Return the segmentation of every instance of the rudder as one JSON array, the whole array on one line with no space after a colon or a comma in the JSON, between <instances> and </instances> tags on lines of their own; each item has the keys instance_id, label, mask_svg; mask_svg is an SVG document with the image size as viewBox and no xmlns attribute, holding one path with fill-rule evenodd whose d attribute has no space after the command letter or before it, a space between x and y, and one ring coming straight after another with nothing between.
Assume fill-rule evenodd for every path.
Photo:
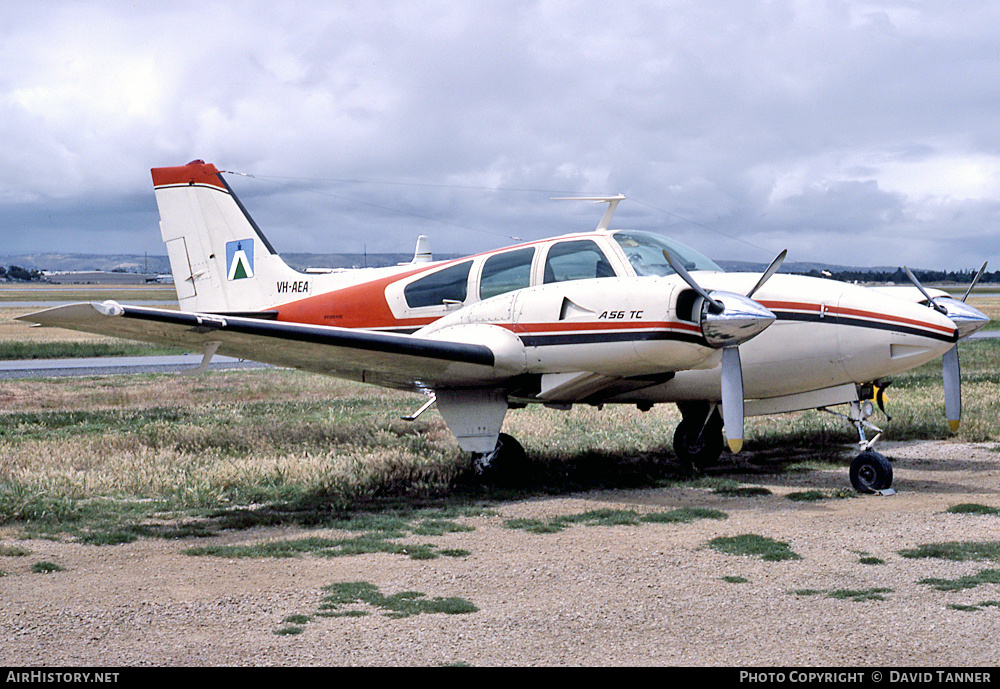
<instances>
[{"instance_id":1,"label":"rudder","mask_svg":"<svg viewBox=\"0 0 1000 689\"><path fill-rule=\"evenodd\" d=\"M247 212L215 166L196 160L184 166L152 169L151 173L160 217L161 236L166 245L181 310L220 313L245 313L258 312L274 306L279 299L274 286L280 282L301 280L302 275L285 264Z\"/></svg>"}]
</instances>

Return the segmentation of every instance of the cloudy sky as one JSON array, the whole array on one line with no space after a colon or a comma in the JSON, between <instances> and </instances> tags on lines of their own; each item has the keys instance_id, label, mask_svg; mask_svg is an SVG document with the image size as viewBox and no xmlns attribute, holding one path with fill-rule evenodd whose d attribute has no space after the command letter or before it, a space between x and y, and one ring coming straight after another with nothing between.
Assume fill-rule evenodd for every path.
<instances>
[{"instance_id":1,"label":"cloudy sky","mask_svg":"<svg viewBox=\"0 0 1000 689\"><path fill-rule=\"evenodd\" d=\"M550 200L552 196L625 194L614 225L661 231L718 258L766 261L786 247L791 261L961 269L1000 263L1000 2L664 0L660 2L479 1L85 2L6 3L0 24L0 252L164 253L148 169L203 159L232 174L229 181L277 249L284 252L409 251L421 232L438 252L471 252L595 226L602 211L591 204Z\"/></svg>"}]
</instances>

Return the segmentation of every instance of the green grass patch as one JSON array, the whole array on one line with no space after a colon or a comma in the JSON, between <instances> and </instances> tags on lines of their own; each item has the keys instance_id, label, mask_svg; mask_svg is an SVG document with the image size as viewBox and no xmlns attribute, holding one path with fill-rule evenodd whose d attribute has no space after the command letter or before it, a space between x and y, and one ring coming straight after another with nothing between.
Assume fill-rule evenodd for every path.
<instances>
[{"instance_id":1,"label":"green grass patch","mask_svg":"<svg viewBox=\"0 0 1000 689\"><path fill-rule=\"evenodd\" d=\"M197 421L206 422L205 418L197 419L186 410L176 407L161 407L162 408L41 411L0 414L0 439L21 443L30 440L59 440L86 435L102 435L108 433L125 434L137 432L150 427L178 424L189 424Z\"/></svg>"},{"instance_id":2,"label":"green grass patch","mask_svg":"<svg viewBox=\"0 0 1000 689\"><path fill-rule=\"evenodd\" d=\"M293 635L297 635L302 633L306 630L300 626L288 626L273 631L273 634L281 636Z\"/></svg>"},{"instance_id":3,"label":"green grass patch","mask_svg":"<svg viewBox=\"0 0 1000 689\"><path fill-rule=\"evenodd\" d=\"M101 342L41 341L37 342L9 340L4 342L0 349L0 360L20 360L140 356L157 356L183 354L185 350L176 348L152 345L130 343L125 341L111 342Z\"/></svg>"},{"instance_id":4,"label":"green grass patch","mask_svg":"<svg viewBox=\"0 0 1000 689\"><path fill-rule=\"evenodd\" d=\"M1000 515L1000 509L990 506L973 503L961 503L948 508L945 512L957 514L995 515Z\"/></svg>"},{"instance_id":5,"label":"green grass patch","mask_svg":"<svg viewBox=\"0 0 1000 689\"><path fill-rule=\"evenodd\" d=\"M960 542L954 541L919 545L915 548L899 551L902 556L908 558L934 558L957 561L978 560L993 560L1000 559L1000 541L970 542Z\"/></svg>"},{"instance_id":6,"label":"green grass patch","mask_svg":"<svg viewBox=\"0 0 1000 689\"><path fill-rule=\"evenodd\" d=\"M177 297L173 287L136 285L132 286L122 286L74 284L43 284L32 282L0 283L0 308L8 302L55 302L64 303L116 301L123 303L130 303L154 301L170 302L176 304Z\"/></svg>"},{"instance_id":7,"label":"green grass patch","mask_svg":"<svg viewBox=\"0 0 1000 689\"><path fill-rule=\"evenodd\" d=\"M322 589L327 593L321 601L319 615L330 613L336 615L342 615L350 611L344 608L360 604L382 609L387 617L397 619L419 614L466 614L478 611L477 607L465 599L454 597L441 597L427 598L424 593L413 591L406 591L386 596L374 585L367 582L346 582L328 585Z\"/></svg>"},{"instance_id":8,"label":"green grass patch","mask_svg":"<svg viewBox=\"0 0 1000 689\"><path fill-rule=\"evenodd\" d=\"M408 545L395 542L380 534L365 534L357 537L336 539L313 537L257 543L245 545L216 545L186 548L182 552L188 556L211 556L229 558L287 558L308 555L331 557L378 553L398 554L407 555L414 559L432 559L437 556L432 546L422 545Z\"/></svg>"},{"instance_id":9,"label":"green grass patch","mask_svg":"<svg viewBox=\"0 0 1000 689\"><path fill-rule=\"evenodd\" d=\"M118 528L114 528L108 531L95 531L84 534L78 539L80 543L87 545L119 545L132 542L140 538L135 530Z\"/></svg>"},{"instance_id":10,"label":"green grass patch","mask_svg":"<svg viewBox=\"0 0 1000 689\"><path fill-rule=\"evenodd\" d=\"M870 588L861 590L855 589L838 589L827 592L827 597L842 600L850 600L856 602L860 602L872 600L879 601L887 600L884 594L891 593L893 589L887 588Z\"/></svg>"},{"instance_id":11,"label":"green grass patch","mask_svg":"<svg viewBox=\"0 0 1000 689\"><path fill-rule=\"evenodd\" d=\"M857 493L852 490L846 488L828 491L822 490L812 490L795 492L787 494L786 498L793 501L810 502L832 499L845 499L857 497Z\"/></svg>"},{"instance_id":12,"label":"green grass patch","mask_svg":"<svg viewBox=\"0 0 1000 689\"><path fill-rule=\"evenodd\" d=\"M243 545L214 545L188 548L181 552L193 556L211 556L231 558L284 558L308 555L324 557L335 557L377 553L405 555L412 559L433 559L443 555L451 557L465 557L470 553L463 549L439 549L433 544L399 542L410 536L441 536L446 534L471 531L475 528L440 516L445 514L453 516L460 515L464 510L452 508L445 511L419 510L378 514L362 514L352 518L329 520L324 526L357 533L351 536L337 538L325 537L308 537L259 542ZM464 509L465 514L474 515L484 513L482 507Z\"/></svg>"},{"instance_id":13,"label":"green grass patch","mask_svg":"<svg viewBox=\"0 0 1000 689\"><path fill-rule=\"evenodd\" d=\"M688 508L681 508L664 512L652 512L643 515L642 521L646 523L689 523L697 520L706 519L711 519L718 520L727 519L728 515L723 511L707 508L690 507Z\"/></svg>"},{"instance_id":14,"label":"green grass patch","mask_svg":"<svg viewBox=\"0 0 1000 689\"><path fill-rule=\"evenodd\" d=\"M437 536L443 535L449 533L474 531L473 527L466 525L460 524L450 520L440 520L428 519L419 523L413 531L413 533L418 535Z\"/></svg>"},{"instance_id":15,"label":"green grass patch","mask_svg":"<svg viewBox=\"0 0 1000 689\"><path fill-rule=\"evenodd\" d=\"M733 485L724 484L716 487L712 490L713 493L727 497L757 497L771 495L772 491L762 486L755 486Z\"/></svg>"},{"instance_id":16,"label":"green grass patch","mask_svg":"<svg viewBox=\"0 0 1000 689\"><path fill-rule=\"evenodd\" d=\"M437 553L443 556L450 557L460 558L470 556L471 552L465 549L455 548L445 548L437 551Z\"/></svg>"},{"instance_id":17,"label":"green grass patch","mask_svg":"<svg viewBox=\"0 0 1000 689\"><path fill-rule=\"evenodd\" d=\"M34 573L49 573L61 571L65 571L63 567L55 563L48 561L40 561L33 564L31 568Z\"/></svg>"},{"instance_id":18,"label":"green grass patch","mask_svg":"<svg viewBox=\"0 0 1000 689\"><path fill-rule=\"evenodd\" d=\"M807 589L797 589L790 592L794 595L803 596L825 595L828 598L839 600L850 600L856 602L873 601L886 601L885 594L892 593L892 589L886 588L870 588L868 589L839 589L829 590Z\"/></svg>"},{"instance_id":19,"label":"green grass patch","mask_svg":"<svg viewBox=\"0 0 1000 689\"><path fill-rule=\"evenodd\" d=\"M749 580L741 576L732 575L728 575L720 578L724 582L736 584L743 583L748 583Z\"/></svg>"},{"instance_id":20,"label":"green grass patch","mask_svg":"<svg viewBox=\"0 0 1000 689\"><path fill-rule=\"evenodd\" d=\"M9 557L22 557L30 554L29 550L20 546L12 546L0 545L0 556Z\"/></svg>"},{"instance_id":21,"label":"green grass patch","mask_svg":"<svg viewBox=\"0 0 1000 689\"><path fill-rule=\"evenodd\" d=\"M50 524L62 524L75 521L79 518L78 501L70 496L32 487L20 482L6 481L0 479L0 524L15 522L32 522Z\"/></svg>"},{"instance_id":22,"label":"green grass patch","mask_svg":"<svg viewBox=\"0 0 1000 689\"><path fill-rule=\"evenodd\" d=\"M700 519L724 519L729 516L718 510L703 508L682 508L665 512L640 513L634 510L617 510L607 509L595 510L573 515L562 515L543 520L532 518L515 518L506 520L503 525L507 528L524 530L533 533L541 534L556 533L576 525L613 527L622 525L633 526L644 524L689 523Z\"/></svg>"},{"instance_id":23,"label":"green grass patch","mask_svg":"<svg viewBox=\"0 0 1000 689\"><path fill-rule=\"evenodd\" d=\"M983 601L977 604L960 604L952 603L947 606L948 608L960 611L970 611L968 612L980 611L984 608L993 607L1000 607L1000 601L994 600L990 600L986 601Z\"/></svg>"},{"instance_id":24,"label":"green grass patch","mask_svg":"<svg viewBox=\"0 0 1000 689\"><path fill-rule=\"evenodd\" d=\"M745 534L731 537L718 537L709 541L707 546L724 553L735 555L758 556L765 560L770 561L798 560L802 557L793 552L788 544L768 537L752 534Z\"/></svg>"},{"instance_id":25,"label":"green grass patch","mask_svg":"<svg viewBox=\"0 0 1000 689\"><path fill-rule=\"evenodd\" d=\"M1000 584L1000 570L992 569L985 569L973 575L966 575L952 580L937 578L926 578L919 581L918 583L930 585L941 591L955 591L974 588L984 584Z\"/></svg>"},{"instance_id":26,"label":"green grass patch","mask_svg":"<svg viewBox=\"0 0 1000 689\"><path fill-rule=\"evenodd\" d=\"M883 559L873 556L862 556L858 559L860 564L871 565L881 565L886 563Z\"/></svg>"}]
</instances>

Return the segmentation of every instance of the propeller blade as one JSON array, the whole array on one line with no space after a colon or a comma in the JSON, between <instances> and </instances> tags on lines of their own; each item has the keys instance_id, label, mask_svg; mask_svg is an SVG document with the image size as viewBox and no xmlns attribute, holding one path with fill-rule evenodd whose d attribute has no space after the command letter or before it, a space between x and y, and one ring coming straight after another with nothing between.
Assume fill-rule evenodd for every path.
<instances>
[{"instance_id":1,"label":"propeller blade","mask_svg":"<svg viewBox=\"0 0 1000 689\"><path fill-rule=\"evenodd\" d=\"M749 298L765 284L781 266L787 254L787 250L782 250L765 271L757 283L746 295Z\"/></svg>"},{"instance_id":2,"label":"propeller blade","mask_svg":"<svg viewBox=\"0 0 1000 689\"><path fill-rule=\"evenodd\" d=\"M680 262L675 259L668 251L664 249L663 254L671 267L681 278L709 303L716 312L721 312L725 309L722 304L708 294L709 293L700 286L687 271Z\"/></svg>"},{"instance_id":3,"label":"propeller blade","mask_svg":"<svg viewBox=\"0 0 1000 689\"><path fill-rule=\"evenodd\" d=\"M734 454L739 452L743 446L744 412L743 381L740 357L738 347L727 347L722 350L721 385L721 391L725 434L728 446Z\"/></svg>"},{"instance_id":4,"label":"propeller blade","mask_svg":"<svg viewBox=\"0 0 1000 689\"><path fill-rule=\"evenodd\" d=\"M928 300L930 307L941 313L947 315L947 309L936 302L930 295L909 268L904 266L905 273L910 280L924 296Z\"/></svg>"},{"instance_id":5,"label":"propeller blade","mask_svg":"<svg viewBox=\"0 0 1000 689\"><path fill-rule=\"evenodd\" d=\"M960 365L957 344L944 354L942 367L945 397L946 414L951 430L955 433L959 427L961 415L961 396Z\"/></svg>"},{"instance_id":6,"label":"propeller blade","mask_svg":"<svg viewBox=\"0 0 1000 689\"><path fill-rule=\"evenodd\" d=\"M965 302L985 271L988 262L984 262L983 264L969 286L961 300L963 302Z\"/></svg>"}]
</instances>

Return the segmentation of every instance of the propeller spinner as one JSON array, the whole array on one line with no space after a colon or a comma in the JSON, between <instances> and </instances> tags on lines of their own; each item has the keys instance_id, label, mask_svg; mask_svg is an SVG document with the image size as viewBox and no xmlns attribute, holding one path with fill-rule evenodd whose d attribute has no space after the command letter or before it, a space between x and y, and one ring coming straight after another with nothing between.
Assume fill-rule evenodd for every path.
<instances>
[{"instance_id":1,"label":"propeller spinner","mask_svg":"<svg viewBox=\"0 0 1000 689\"><path fill-rule=\"evenodd\" d=\"M664 251L665 258L676 273L704 299L701 316L701 328L706 341L712 346L722 349L721 389L723 420L727 443L732 453L738 453L743 446L744 406L742 369L738 346L761 332L777 319L774 313L751 298L777 270L786 256L787 251L782 251L764 272L761 278L746 296L724 291L707 291L697 283L680 262L668 252Z\"/></svg>"}]
</instances>

